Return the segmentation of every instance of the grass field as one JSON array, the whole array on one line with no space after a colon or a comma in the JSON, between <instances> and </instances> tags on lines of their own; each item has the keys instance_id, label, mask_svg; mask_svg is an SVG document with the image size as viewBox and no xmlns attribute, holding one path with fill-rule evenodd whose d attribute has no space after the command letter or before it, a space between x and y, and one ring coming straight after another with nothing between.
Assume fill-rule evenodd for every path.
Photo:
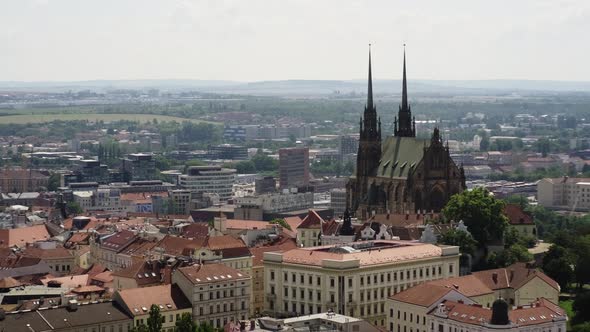
<instances>
[{"instance_id":1,"label":"grass field","mask_svg":"<svg viewBox=\"0 0 590 332\"><path fill-rule=\"evenodd\" d=\"M560 300L559 302L559 306L566 311L568 317L567 328L568 332L571 328L571 319L573 318L574 314L572 306L573 304L573 300L569 299L571 300Z\"/></svg>"},{"instance_id":2,"label":"grass field","mask_svg":"<svg viewBox=\"0 0 590 332\"><path fill-rule=\"evenodd\" d=\"M199 120L170 116L146 114L99 114L95 113L71 114L42 114L14 115L0 116L0 124L15 124L38 123L51 122L55 120L70 121L82 120L95 121L102 121L106 122L123 120L138 121L144 123L156 119L160 122L165 121L174 121L181 122L185 121L200 122L208 122Z\"/></svg>"}]
</instances>

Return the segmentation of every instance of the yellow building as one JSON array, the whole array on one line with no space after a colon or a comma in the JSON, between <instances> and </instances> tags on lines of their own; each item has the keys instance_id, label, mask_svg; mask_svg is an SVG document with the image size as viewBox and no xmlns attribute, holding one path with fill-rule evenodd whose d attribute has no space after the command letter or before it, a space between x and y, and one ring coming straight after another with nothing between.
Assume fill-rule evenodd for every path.
<instances>
[{"instance_id":1,"label":"yellow building","mask_svg":"<svg viewBox=\"0 0 590 332\"><path fill-rule=\"evenodd\" d=\"M427 281L457 276L459 269L459 248L455 246L439 246L421 243L400 241L379 240L358 242L345 246L325 246L293 249L285 252L264 252L265 292L265 310L274 315L287 314L307 315L332 310L337 313L364 319L376 325L385 326L386 316L385 304L388 297L420 283Z\"/></svg>"},{"instance_id":2,"label":"yellow building","mask_svg":"<svg viewBox=\"0 0 590 332\"><path fill-rule=\"evenodd\" d=\"M320 240L321 230L324 220L313 210L309 210L308 215L303 219L301 223L297 228L297 244L303 247L311 247L320 245Z\"/></svg>"},{"instance_id":3,"label":"yellow building","mask_svg":"<svg viewBox=\"0 0 590 332\"><path fill-rule=\"evenodd\" d=\"M134 326L147 325L147 321L151 305L153 304L157 305L163 318L162 329L163 332L173 332L175 327L176 321L179 320L183 313L187 313L192 314L192 310L191 303L177 286L168 284L142 288L127 289L118 291L114 294L114 300L133 318Z\"/></svg>"},{"instance_id":4,"label":"yellow building","mask_svg":"<svg viewBox=\"0 0 590 332\"><path fill-rule=\"evenodd\" d=\"M250 248L252 255L252 267L251 271L252 283L252 289L250 311L251 315L256 316L261 315L264 310L264 298L265 286L263 257L265 252L279 252L297 248L296 244L292 239L288 238L281 241L281 242L271 246L263 246Z\"/></svg>"}]
</instances>

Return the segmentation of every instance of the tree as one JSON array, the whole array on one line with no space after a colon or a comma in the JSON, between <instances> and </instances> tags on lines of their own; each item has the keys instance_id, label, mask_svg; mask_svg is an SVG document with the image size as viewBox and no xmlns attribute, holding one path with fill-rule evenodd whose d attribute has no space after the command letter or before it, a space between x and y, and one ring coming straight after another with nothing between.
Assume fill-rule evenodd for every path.
<instances>
[{"instance_id":1,"label":"tree","mask_svg":"<svg viewBox=\"0 0 590 332\"><path fill-rule=\"evenodd\" d=\"M183 313L180 318L180 319L176 321L175 326L175 332L193 332L196 330L197 326L194 322L190 313Z\"/></svg>"},{"instance_id":2,"label":"tree","mask_svg":"<svg viewBox=\"0 0 590 332\"><path fill-rule=\"evenodd\" d=\"M160 309L159 308L156 304L152 304L150 308L149 315L148 319L147 317L147 322L148 332L161 332L162 330L163 317L160 313Z\"/></svg>"},{"instance_id":3,"label":"tree","mask_svg":"<svg viewBox=\"0 0 590 332\"><path fill-rule=\"evenodd\" d=\"M543 258L542 267L543 271L550 277L559 283L560 287L564 290L568 288L569 283L574 280L574 272L572 267L574 263L574 257L566 248L556 245L552 245L549 250Z\"/></svg>"},{"instance_id":4,"label":"tree","mask_svg":"<svg viewBox=\"0 0 590 332\"><path fill-rule=\"evenodd\" d=\"M452 229L443 234L439 242L446 245L450 245L459 246L461 253L466 254L474 254L477 247L477 243L469 233L460 230Z\"/></svg>"},{"instance_id":5,"label":"tree","mask_svg":"<svg viewBox=\"0 0 590 332\"><path fill-rule=\"evenodd\" d=\"M66 206L66 211L67 209L68 214L73 214L75 215L82 214L84 211L77 202L68 202Z\"/></svg>"},{"instance_id":6,"label":"tree","mask_svg":"<svg viewBox=\"0 0 590 332\"><path fill-rule=\"evenodd\" d=\"M253 156L251 160L254 164L256 169L258 172L271 171L276 171L278 168L278 161L262 153L260 149L259 149L256 155Z\"/></svg>"},{"instance_id":7,"label":"tree","mask_svg":"<svg viewBox=\"0 0 590 332\"><path fill-rule=\"evenodd\" d=\"M131 329L130 332L149 332L147 326L143 324L136 326Z\"/></svg>"},{"instance_id":8,"label":"tree","mask_svg":"<svg viewBox=\"0 0 590 332\"><path fill-rule=\"evenodd\" d=\"M529 262L533 260L533 256L524 246L517 244L513 245L513 246L506 248L500 252L491 254L488 259L488 264L490 268L499 267L506 267L518 262Z\"/></svg>"},{"instance_id":9,"label":"tree","mask_svg":"<svg viewBox=\"0 0 590 332\"><path fill-rule=\"evenodd\" d=\"M590 322L585 322L587 323L584 323L572 326L572 332L590 332Z\"/></svg>"},{"instance_id":10,"label":"tree","mask_svg":"<svg viewBox=\"0 0 590 332\"><path fill-rule=\"evenodd\" d=\"M444 216L448 220L458 221L463 220L469 231L477 242L480 248L484 248L488 243L502 239L505 230L508 224L507 218L503 212L505 203L491 196L488 191L482 188L477 188L470 191L464 191L459 194L453 195L442 211Z\"/></svg>"},{"instance_id":11,"label":"tree","mask_svg":"<svg viewBox=\"0 0 590 332\"><path fill-rule=\"evenodd\" d=\"M202 323L197 327L196 332L215 332L215 330L212 326L207 323Z\"/></svg>"},{"instance_id":12,"label":"tree","mask_svg":"<svg viewBox=\"0 0 590 332\"><path fill-rule=\"evenodd\" d=\"M580 288L585 284L590 283L590 235L587 235L578 239L574 247L577 257L575 268L575 272L576 280Z\"/></svg>"},{"instance_id":13,"label":"tree","mask_svg":"<svg viewBox=\"0 0 590 332\"><path fill-rule=\"evenodd\" d=\"M575 321L580 322L590 322L590 292L584 292L576 295L574 300L572 309L575 313Z\"/></svg>"},{"instance_id":14,"label":"tree","mask_svg":"<svg viewBox=\"0 0 590 332\"><path fill-rule=\"evenodd\" d=\"M241 161L237 163L236 162L235 167L236 169L238 174L251 174L256 173L256 167L253 161Z\"/></svg>"},{"instance_id":15,"label":"tree","mask_svg":"<svg viewBox=\"0 0 590 332\"><path fill-rule=\"evenodd\" d=\"M286 220L281 218L277 218L270 221L270 224L276 224L282 227L291 231L292 230L290 225L285 221Z\"/></svg>"},{"instance_id":16,"label":"tree","mask_svg":"<svg viewBox=\"0 0 590 332\"><path fill-rule=\"evenodd\" d=\"M47 190L50 191L56 191L61 184L61 175L57 173L51 173L50 178L49 176Z\"/></svg>"}]
</instances>

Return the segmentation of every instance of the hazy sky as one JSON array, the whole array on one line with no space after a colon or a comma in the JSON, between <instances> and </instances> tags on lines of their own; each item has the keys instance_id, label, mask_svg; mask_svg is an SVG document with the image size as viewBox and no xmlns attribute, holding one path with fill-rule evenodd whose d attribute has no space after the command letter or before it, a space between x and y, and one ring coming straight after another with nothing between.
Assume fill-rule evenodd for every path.
<instances>
[{"instance_id":1,"label":"hazy sky","mask_svg":"<svg viewBox=\"0 0 590 332\"><path fill-rule=\"evenodd\" d=\"M350 79L366 77L367 43L373 43L374 76L379 79L401 77L402 44L407 43L409 78L436 79L519 79L590 80L590 0L463 0L402 1L382 0L60 0L0 0L0 81L23 80L162 79L169 78L235 80L247 81L289 79Z\"/></svg>"}]
</instances>

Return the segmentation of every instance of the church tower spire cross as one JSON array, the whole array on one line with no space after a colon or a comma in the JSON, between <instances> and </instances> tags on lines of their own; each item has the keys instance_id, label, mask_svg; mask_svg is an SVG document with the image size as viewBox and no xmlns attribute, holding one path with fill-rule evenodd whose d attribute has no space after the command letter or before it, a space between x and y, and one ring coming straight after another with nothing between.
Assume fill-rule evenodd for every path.
<instances>
[{"instance_id":1,"label":"church tower spire cross","mask_svg":"<svg viewBox=\"0 0 590 332\"><path fill-rule=\"evenodd\" d=\"M411 106L409 105L407 93L407 86L406 63L406 55L405 44L404 44L403 67L402 90L402 98L401 103L399 107L398 115L395 119L394 124L394 135L402 137L415 137L415 125L411 113Z\"/></svg>"}]
</instances>

